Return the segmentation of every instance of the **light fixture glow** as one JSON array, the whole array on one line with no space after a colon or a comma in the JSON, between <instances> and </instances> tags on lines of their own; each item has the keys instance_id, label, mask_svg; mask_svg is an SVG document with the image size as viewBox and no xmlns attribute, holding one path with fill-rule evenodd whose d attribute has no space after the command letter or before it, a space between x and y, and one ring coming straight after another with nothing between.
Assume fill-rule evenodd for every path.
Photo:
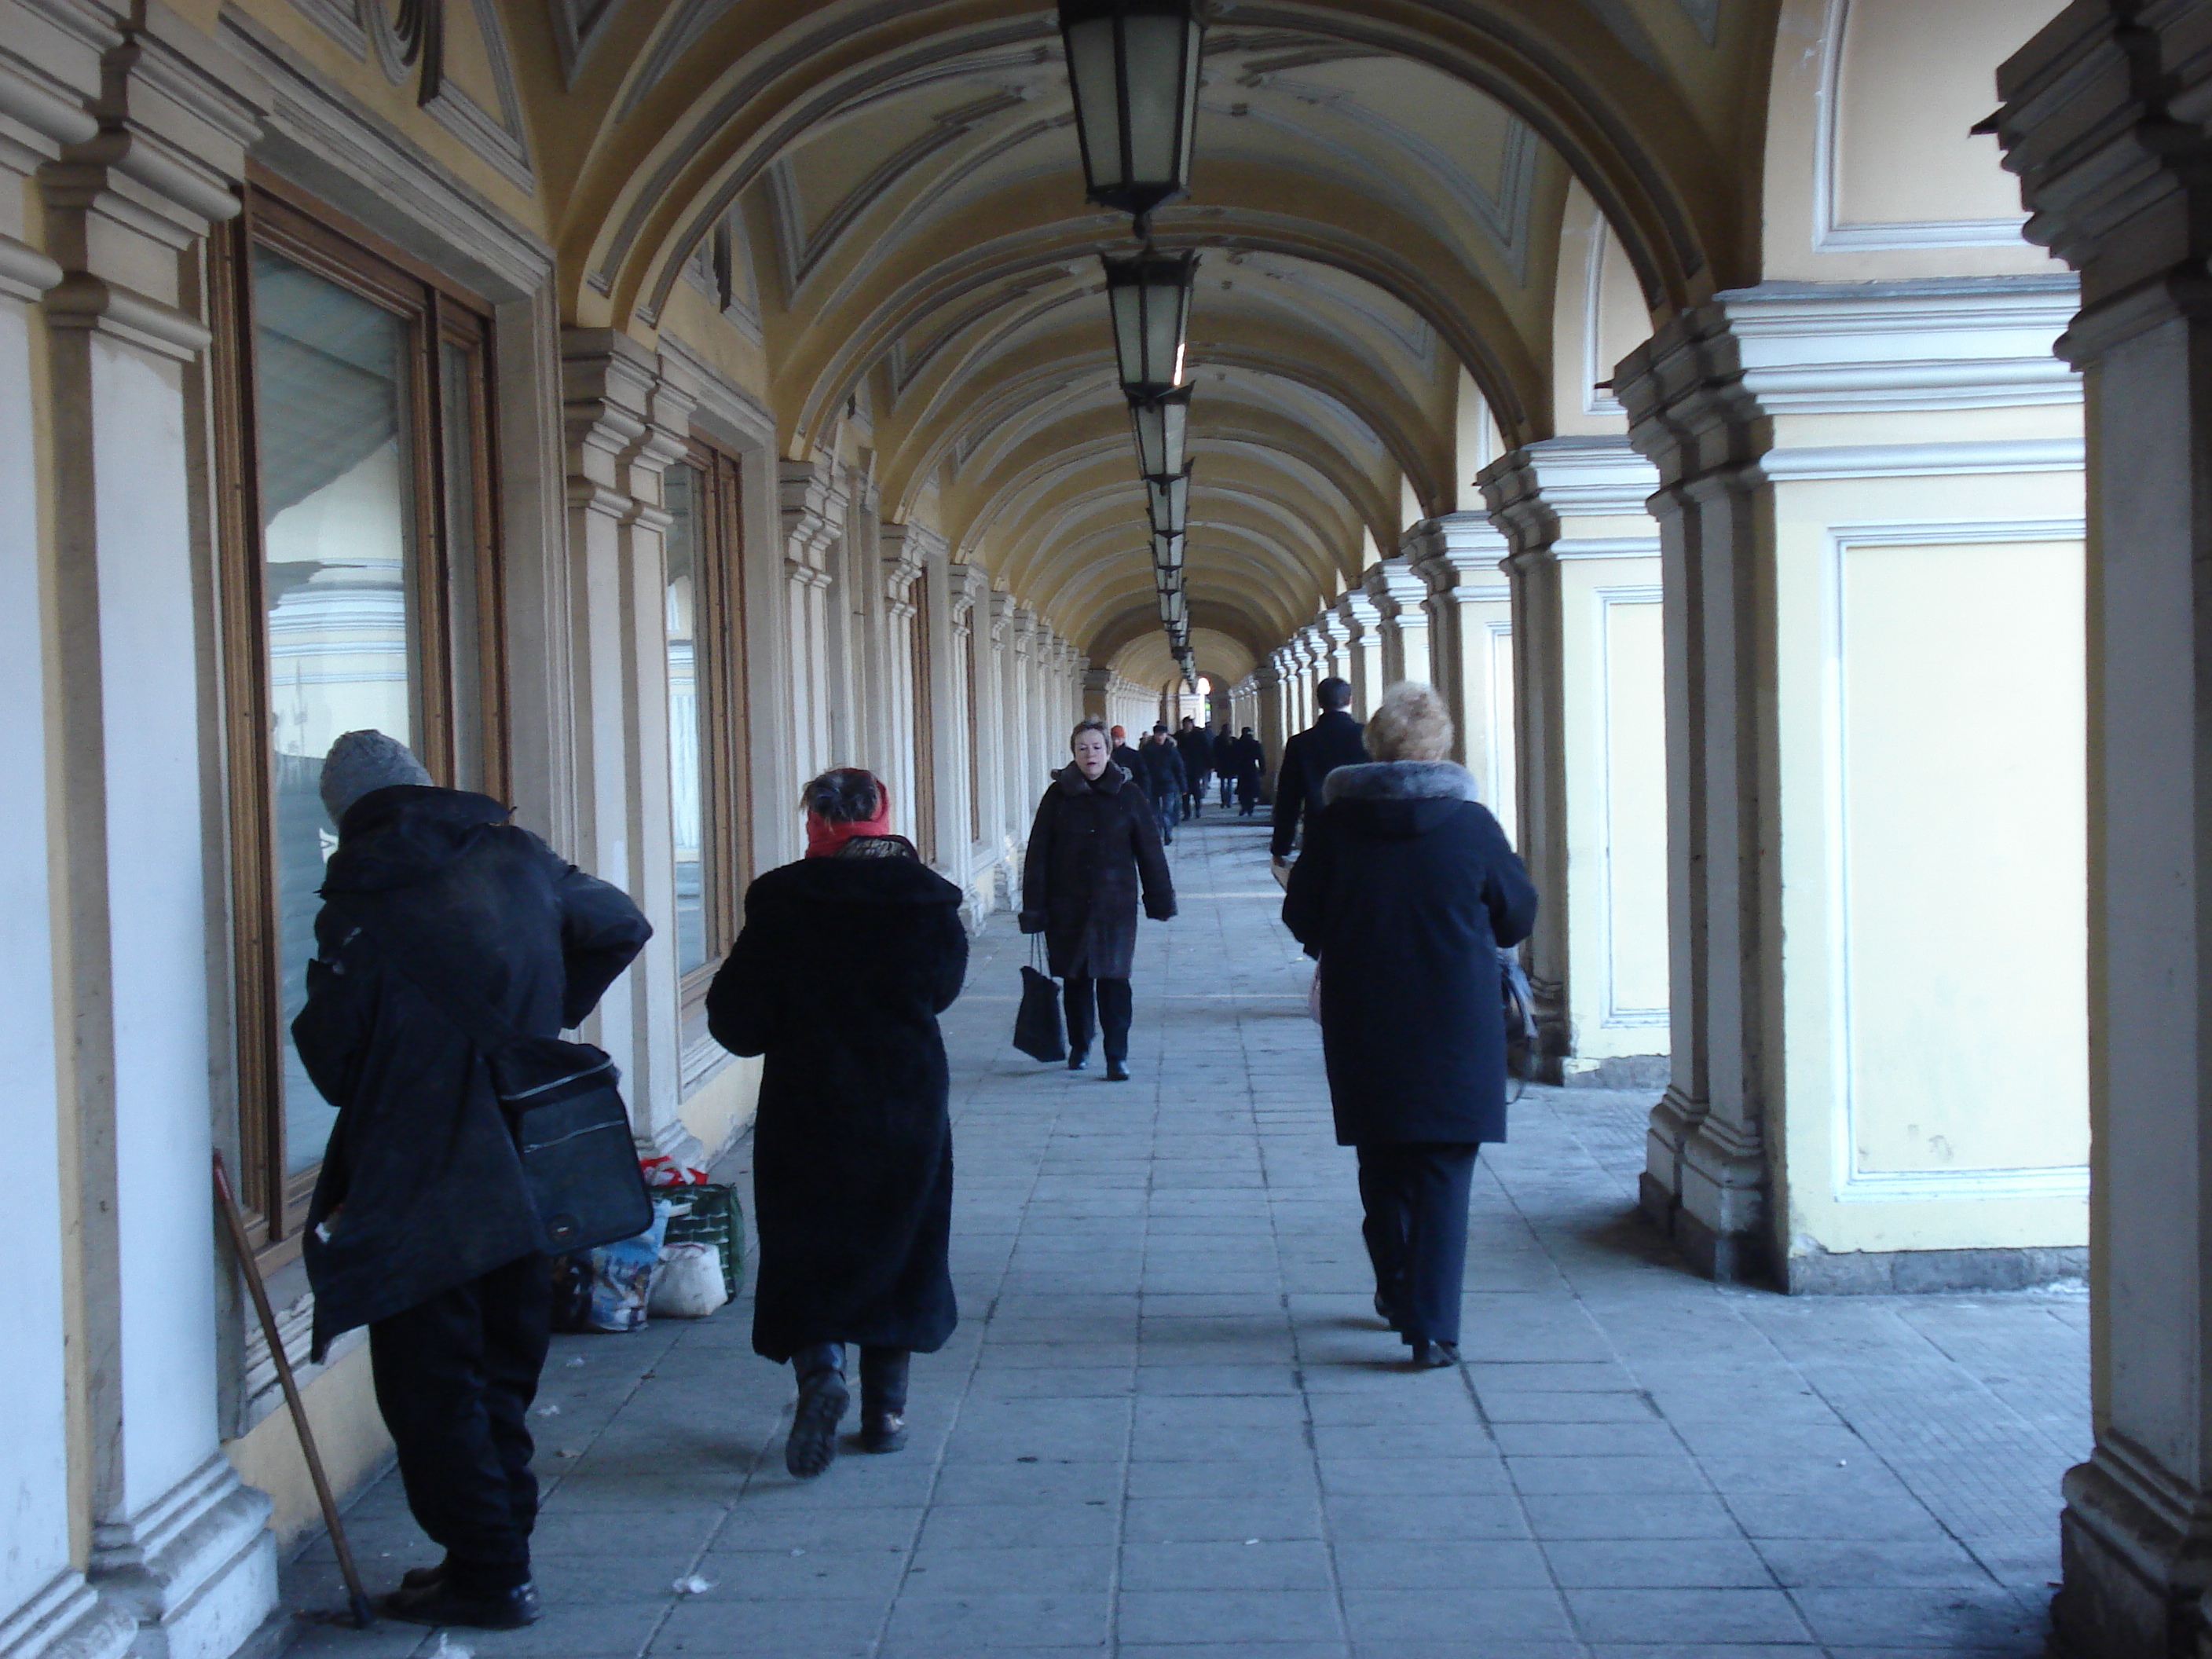
<instances>
[{"instance_id":1,"label":"light fixture glow","mask_svg":"<svg viewBox=\"0 0 2212 1659\"><path fill-rule=\"evenodd\" d=\"M1194 252L1174 255L1142 254L1128 259L1102 256L1112 319L1120 378L1126 392L1154 396L1182 384L1189 314L1198 257Z\"/></svg>"},{"instance_id":2,"label":"light fixture glow","mask_svg":"<svg viewBox=\"0 0 2212 1659\"><path fill-rule=\"evenodd\" d=\"M1139 453L1139 471L1148 478L1172 477L1186 471L1186 449L1188 413L1193 387L1185 386L1158 395L1131 396L1128 401L1133 427Z\"/></svg>"},{"instance_id":3,"label":"light fixture glow","mask_svg":"<svg viewBox=\"0 0 2212 1659\"><path fill-rule=\"evenodd\" d=\"M1164 536L1179 537L1187 530L1192 469L1188 465L1180 472L1164 477L1148 477L1144 480L1146 488L1148 516L1155 538Z\"/></svg>"}]
</instances>

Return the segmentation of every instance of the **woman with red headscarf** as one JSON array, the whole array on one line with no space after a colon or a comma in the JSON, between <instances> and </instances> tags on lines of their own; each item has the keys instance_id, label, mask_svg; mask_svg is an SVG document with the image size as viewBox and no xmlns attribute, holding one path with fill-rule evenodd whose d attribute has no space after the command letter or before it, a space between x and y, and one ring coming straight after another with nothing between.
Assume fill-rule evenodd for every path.
<instances>
[{"instance_id":1,"label":"woman with red headscarf","mask_svg":"<svg viewBox=\"0 0 2212 1659\"><path fill-rule=\"evenodd\" d=\"M797 1370L799 1397L785 1459L793 1475L811 1479L829 1468L850 1398L844 1377L845 1344L859 1345L864 1449L888 1453L903 1445L908 1357L940 1348L957 1322L947 1259L952 1181L948 1067L937 1018L963 988L968 948L958 889L925 866L909 841L890 833L888 791L870 772L848 768L827 773L806 786L807 856L756 879L746 895L744 928L708 994L709 1030L733 1053L764 1057L755 1136L755 1203L760 1246L754 1329L755 1351Z\"/></svg>"}]
</instances>

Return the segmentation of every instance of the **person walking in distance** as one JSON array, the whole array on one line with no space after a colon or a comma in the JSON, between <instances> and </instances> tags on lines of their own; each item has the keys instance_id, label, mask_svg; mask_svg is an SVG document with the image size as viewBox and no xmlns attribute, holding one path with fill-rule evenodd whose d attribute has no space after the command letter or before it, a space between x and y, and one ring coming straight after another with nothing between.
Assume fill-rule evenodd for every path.
<instances>
[{"instance_id":1,"label":"person walking in distance","mask_svg":"<svg viewBox=\"0 0 2212 1659\"><path fill-rule=\"evenodd\" d=\"M315 1087L339 1110L308 1211L302 1254L314 1297L313 1355L319 1362L338 1334L367 1325L372 1379L411 1514L445 1554L439 1565L410 1570L382 1607L392 1618L426 1625L517 1629L539 1616L529 1549L538 1504L527 1416L548 1350L552 1307L550 1267L514 1138L465 1012L437 988L472 986L501 1021L525 1037L551 1037L581 1023L651 937L651 926L624 893L570 866L489 797L438 787L403 744L379 732L360 730L337 738L321 769L320 791L338 842L326 866L305 1005L291 1028L297 1053Z\"/></svg>"},{"instance_id":2,"label":"person walking in distance","mask_svg":"<svg viewBox=\"0 0 2212 1659\"><path fill-rule=\"evenodd\" d=\"M843 768L817 777L804 791L807 854L755 880L745 896L744 927L708 993L709 1031L732 1053L764 1057L755 1133L755 1203L761 1249L752 1341L760 1356L794 1367L799 1393L785 1458L790 1474L810 1480L830 1468L849 1396L844 1376L846 1344L859 1346L862 1449L890 1454L904 1445L910 1355L939 1350L958 1322L947 1256L953 1183L947 1060L937 1018L961 993L969 951L958 888L926 867L910 841L890 833L889 791L871 772Z\"/></svg>"},{"instance_id":3,"label":"person walking in distance","mask_svg":"<svg viewBox=\"0 0 2212 1659\"><path fill-rule=\"evenodd\" d=\"M1140 788L1148 791L1146 763L1139 750L1128 745L1126 729L1117 724L1110 729L1112 762L1139 783Z\"/></svg>"},{"instance_id":4,"label":"person walking in distance","mask_svg":"<svg viewBox=\"0 0 2212 1659\"><path fill-rule=\"evenodd\" d=\"M1235 788L1237 741L1230 724L1226 722L1212 740L1216 780L1218 788L1218 805L1224 811L1231 805Z\"/></svg>"},{"instance_id":5,"label":"person walking in distance","mask_svg":"<svg viewBox=\"0 0 2212 1659\"><path fill-rule=\"evenodd\" d=\"M1236 783L1240 818L1255 816L1266 767L1265 750L1250 726L1245 726L1236 743Z\"/></svg>"},{"instance_id":6,"label":"person walking in distance","mask_svg":"<svg viewBox=\"0 0 2212 1659\"><path fill-rule=\"evenodd\" d=\"M1282 920L1317 963L1322 1036L1338 1143L1355 1148L1377 1314L1399 1333L1417 1369L1456 1364L1470 1182L1480 1143L1505 1139L1505 1042L1498 953L1529 936L1538 896L1495 818L1478 801L1472 776L1448 760L1454 729L1440 696L1428 685L1406 684L1388 692L1365 732L1376 761L1334 769L1322 787L1324 804L1289 875Z\"/></svg>"},{"instance_id":7,"label":"person walking in distance","mask_svg":"<svg viewBox=\"0 0 2212 1659\"><path fill-rule=\"evenodd\" d=\"M1188 816L1194 818L1201 815L1207 780L1213 764L1211 736L1192 717L1184 716L1174 738L1182 762L1184 775L1182 802Z\"/></svg>"},{"instance_id":8,"label":"person walking in distance","mask_svg":"<svg viewBox=\"0 0 2212 1659\"><path fill-rule=\"evenodd\" d=\"M1330 772L1340 766L1360 763L1367 759L1361 728L1348 712L1353 690L1348 682L1332 677L1320 681L1316 694L1322 712L1312 726L1286 740L1275 787L1271 854L1279 875L1292 853L1302 820L1310 824L1320 809L1323 782Z\"/></svg>"},{"instance_id":9,"label":"person walking in distance","mask_svg":"<svg viewBox=\"0 0 2212 1659\"><path fill-rule=\"evenodd\" d=\"M1072 763L1056 775L1036 811L1024 860L1020 931L1044 934L1050 972L1062 980L1071 1071L1085 1068L1095 1024L1102 1034L1107 1081L1125 1081L1133 1000L1130 983L1140 890L1145 914L1154 921L1167 921L1177 912L1172 878L1144 788L1112 764L1103 723L1085 720L1071 734Z\"/></svg>"},{"instance_id":10,"label":"person walking in distance","mask_svg":"<svg viewBox=\"0 0 2212 1659\"><path fill-rule=\"evenodd\" d=\"M1159 723L1146 739L1141 754L1146 767L1147 788L1161 842L1172 845L1175 827L1179 821L1186 780L1181 753L1164 723Z\"/></svg>"}]
</instances>

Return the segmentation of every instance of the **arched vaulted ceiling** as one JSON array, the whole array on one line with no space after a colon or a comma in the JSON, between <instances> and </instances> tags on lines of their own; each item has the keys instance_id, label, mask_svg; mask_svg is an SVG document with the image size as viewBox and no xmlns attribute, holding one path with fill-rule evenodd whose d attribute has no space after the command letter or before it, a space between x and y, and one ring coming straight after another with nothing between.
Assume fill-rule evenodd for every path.
<instances>
[{"instance_id":1,"label":"arched vaulted ceiling","mask_svg":"<svg viewBox=\"0 0 2212 1659\"><path fill-rule=\"evenodd\" d=\"M1205 60L1193 195L1156 216L1158 244L1203 253L1190 335L1195 463L1188 578L1194 623L1232 660L1258 659L1398 539L1407 497L1431 514L1459 506L1468 481L1455 477L1462 374L1472 377L1509 442L1548 434L1552 287L1562 200L1574 176L1605 210L1656 309L1692 302L1747 268L1747 204L1730 193L1769 44L1770 8L1693 0L1216 0ZM1103 665L1158 634L1139 486L1115 374L1097 254L1133 250L1126 219L1087 207L1053 7L1000 0L602 0L580 38L549 174L574 180L561 238L575 320L650 333L695 247L724 227L757 291L772 396L787 453L802 458L862 431L885 517L927 520Z\"/></svg>"}]
</instances>

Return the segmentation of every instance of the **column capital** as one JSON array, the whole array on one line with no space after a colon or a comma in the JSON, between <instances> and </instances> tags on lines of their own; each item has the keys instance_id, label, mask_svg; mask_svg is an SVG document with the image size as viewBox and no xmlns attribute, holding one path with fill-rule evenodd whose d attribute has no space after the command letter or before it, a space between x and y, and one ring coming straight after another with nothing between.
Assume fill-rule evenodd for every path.
<instances>
[{"instance_id":1,"label":"column capital","mask_svg":"<svg viewBox=\"0 0 2212 1659\"><path fill-rule=\"evenodd\" d=\"M667 465L683 453L691 412L699 392L688 371L617 330L565 330L562 340L562 386L572 500L581 491L597 498L584 504L625 516L647 501L657 511L660 499L659 479Z\"/></svg>"},{"instance_id":2,"label":"column capital","mask_svg":"<svg viewBox=\"0 0 2212 1659\"><path fill-rule=\"evenodd\" d=\"M2085 274L2082 311L2060 342L2062 354L2078 365L2167 318L2208 310L2203 224L2212 145L2212 60L2203 52L2204 8L2191 4L2106 2L2069 5L1998 70L2001 106L1991 120L2006 167L2021 177L2023 202L2031 214L2022 234Z\"/></svg>"},{"instance_id":3,"label":"column capital","mask_svg":"<svg viewBox=\"0 0 2212 1659\"><path fill-rule=\"evenodd\" d=\"M1423 521L1408 533L1409 568L1426 583L1431 599L1476 588L1499 585L1501 562L1510 550L1505 538L1486 511L1466 511Z\"/></svg>"},{"instance_id":4,"label":"column capital","mask_svg":"<svg viewBox=\"0 0 2212 1659\"><path fill-rule=\"evenodd\" d=\"M1519 550L1549 545L1559 538L1560 520L1565 518L1643 515L1661 483L1655 465L1634 448L1626 435L1553 439L1515 448L1486 468L1476 478L1494 520Z\"/></svg>"},{"instance_id":5,"label":"column capital","mask_svg":"<svg viewBox=\"0 0 2212 1659\"><path fill-rule=\"evenodd\" d=\"M1376 632L1382 619L1382 612L1363 586L1349 590L1339 599L1334 615L1345 628L1346 638L1352 642L1364 641Z\"/></svg>"},{"instance_id":6,"label":"column capital","mask_svg":"<svg viewBox=\"0 0 2212 1659\"><path fill-rule=\"evenodd\" d=\"M952 563L946 568L951 612L956 621L969 615L988 592L988 576L980 567L967 563Z\"/></svg>"},{"instance_id":7,"label":"column capital","mask_svg":"<svg viewBox=\"0 0 2212 1659\"><path fill-rule=\"evenodd\" d=\"M789 557L805 565L818 568L830 548L842 533L845 516L849 503L832 464L818 459L786 460L778 463L779 503Z\"/></svg>"},{"instance_id":8,"label":"column capital","mask_svg":"<svg viewBox=\"0 0 2212 1659\"><path fill-rule=\"evenodd\" d=\"M1412 559L1401 556L1382 561L1370 568L1364 578L1364 591L1376 607L1384 629L1425 627L1428 619L1420 605L1428 593L1427 585L1414 569Z\"/></svg>"}]
</instances>

